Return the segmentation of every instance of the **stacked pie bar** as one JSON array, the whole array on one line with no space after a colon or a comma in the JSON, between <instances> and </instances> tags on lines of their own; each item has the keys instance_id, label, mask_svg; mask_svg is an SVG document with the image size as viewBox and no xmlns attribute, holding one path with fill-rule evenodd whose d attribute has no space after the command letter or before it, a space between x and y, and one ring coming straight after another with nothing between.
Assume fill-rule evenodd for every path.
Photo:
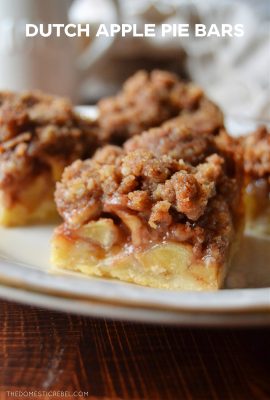
<instances>
[{"instance_id":1,"label":"stacked pie bar","mask_svg":"<svg viewBox=\"0 0 270 400\"><path fill-rule=\"evenodd\" d=\"M180 80L173 74L163 71L156 71L150 73L140 71L126 81L121 92L114 97L102 99L98 105L99 117L99 121L101 129L100 135L103 141L117 144L121 144L128 138L141 133L146 130L152 127L159 126L164 122L184 112L192 112L199 109L203 106L205 110L208 106L209 112L216 120L217 127L223 125L223 116L221 112L210 100L206 99L201 88L193 83L186 83Z\"/></svg>"},{"instance_id":2,"label":"stacked pie bar","mask_svg":"<svg viewBox=\"0 0 270 400\"><path fill-rule=\"evenodd\" d=\"M270 234L270 131L265 127L260 127L253 133L240 139L244 152L244 166L246 183L245 196L246 216L247 226L248 228L261 234Z\"/></svg>"},{"instance_id":3,"label":"stacked pie bar","mask_svg":"<svg viewBox=\"0 0 270 400\"><path fill-rule=\"evenodd\" d=\"M17 94L6 92L0 92L0 224L8 226L20 225L34 222L49 221L55 218L57 214L53 196L56 181L59 180L65 167L77 159L91 156L96 148L98 143L95 124L76 115L69 101L61 98L46 95L36 92Z\"/></svg>"},{"instance_id":4,"label":"stacked pie bar","mask_svg":"<svg viewBox=\"0 0 270 400\"><path fill-rule=\"evenodd\" d=\"M143 115L136 120L132 110L130 126L126 121L117 132L125 132L124 136L133 136L121 147L107 145L97 151L91 159L84 161L77 161L65 169L61 182L57 184L56 197L57 208L64 221L55 231L52 243L52 263L58 267L81 272L88 275L107 277L158 288L192 290L209 290L221 287L232 255L242 230L243 222L242 189L242 161L237 146L222 127L222 119L220 111L200 94L201 98L184 113L158 127L146 131L140 135L134 136L135 131L147 118ZM116 132L114 123L107 127L105 132ZM191 104L189 89L182 93L189 93L187 103ZM187 104L183 98L178 100L179 104ZM143 100L143 91L140 87L140 95ZM139 79L147 79L144 73ZM118 97L112 103L120 101Z\"/></svg>"}]
</instances>

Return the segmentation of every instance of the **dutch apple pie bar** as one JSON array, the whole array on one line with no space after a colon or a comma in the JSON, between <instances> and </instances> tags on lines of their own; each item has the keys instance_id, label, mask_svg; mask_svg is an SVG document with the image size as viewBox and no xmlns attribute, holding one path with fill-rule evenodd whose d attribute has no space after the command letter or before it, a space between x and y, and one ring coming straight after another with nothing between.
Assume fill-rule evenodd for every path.
<instances>
[{"instance_id":1,"label":"dutch apple pie bar","mask_svg":"<svg viewBox=\"0 0 270 400\"><path fill-rule=\"evenodd\" d=\"M169 121L160 127L151 129L140 136L134 136L121 147L108 145L98 150L92 158L85 161L76 161L65 169L61 182L57 184L56 197L57 209L65 221L55 231L52 243L52 260L54 265L60 268L81 272L85 274L116 279L157 288L192 290L209 290L221 287L243 224L241 161L233 141L223 129L218 130L204 119L199 110L197 114L181 116Z\"/></svg>"},{"instance_id":2,"label":"dutch apple pie bar","mask_svg":"<svg viewBox=\"0 0 270 400\"><path fill-rule=\"evenodd\" d=\"M0 224L8 226L37 222L53 220L57 215L54 199L55 182L60 179L64 168L76 159L89 157L97 147L97 141L94 129L93 123L77 116L74 112L72 106L68 100L35 92L29 92L18 94L7 92L0 92Z\"/></svg>"}]
</instances>

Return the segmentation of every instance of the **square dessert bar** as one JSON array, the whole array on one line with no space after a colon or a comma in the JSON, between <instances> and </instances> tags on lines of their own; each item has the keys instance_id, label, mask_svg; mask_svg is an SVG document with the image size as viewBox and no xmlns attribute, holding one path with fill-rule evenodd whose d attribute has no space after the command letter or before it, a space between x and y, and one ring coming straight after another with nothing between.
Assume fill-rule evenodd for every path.
<instances>
[{"instance_id":1,"label":"square dessert bar","mask_svg":"<svg viewBox=\"0 0 270 400\"><path fill-rule=\"evenodd\" d=\"M244 168L246 184L245 195L246 216L247 228L255 231L258 233L270 234L270 130L263 126L258 128L255 132L240 139L244 152Z\"/></svg>"},{"instance_id":2,"label":"square dessert bar","mask_svg":"<svg viewBox=\"0 0 270 400\"><path fill-rule=\"evenodd\" d=\"M81 272L88 275L113 278L142 285L159 288L186 290L208 290L221 288L233 252L242 230L243 220L242 191L242 166L239 154L233 141L223 129L218 134L213 124L212 129L199 111L188 118L185 115L131 139L121 148L109 144L95 153L91 160L77 161L65 169L61 183L57 184L56 197L57 209L65 221L55 231L52 243L52 262L57 267Z\"/></svg>"},{"instance_id":3,"label":"square dessert bar","mask_svg":"<svg viewBox=\"0 0 270 400\"><path fill-rule=\"evenodd\" d=\"M0 92L0 224L8 226L20 225L40 221L50 221L56 217L57 213L54 201L55 182L60 179L64 168L78 158L90 157L97 147L97 136L95 132L95 124L80 117L74 113L73 108L68 100L35 92L29 92L18 94L7 92Z\"/></svg>"},{"instance_id":4,"label":"square dessert bar","mask_svg":"<svg viewBox=\"0 0 270 400\"><path fill-rule=\"evenodd\" d=\"M174 74L164 71L157 70L150 73L144 71L140 71L126 81L121 92L113 97L103 99L98 103L99 119L101 130L101 137L105 142L109 142L115 144L121 144L127 139L152 127L159 126L167 120L177 116L184 112L191 112L199 109L203 106L206 109L206 102L214 117L216 122L219 126L223 126L223 117L222 113L217 106L207 100L201 88L193 83L188 83L181 80Z\"/></svg>"}]
</instances>

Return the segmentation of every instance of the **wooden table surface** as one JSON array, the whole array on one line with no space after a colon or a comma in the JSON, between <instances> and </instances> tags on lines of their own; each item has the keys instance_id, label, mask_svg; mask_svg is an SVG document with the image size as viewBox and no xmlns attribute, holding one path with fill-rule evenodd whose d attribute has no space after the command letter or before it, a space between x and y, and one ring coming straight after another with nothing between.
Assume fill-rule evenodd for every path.
<instances>
[{"instance_id":1,"label":"wooden table surface","mask_svg":"<svg viewBox=\"0 0 270 400\"><path fill-rule=\"evenodd\" d=\"M100 320L66 314L0 301L0 383L1 399L38 398L68 398L113 399L171 399L175 400L190 399L212 400L231 399L249 400L256 399L270 399L270 331L266 329L192 329ZM89 393L83 397L76 397L77 391Z\"/></svg>"}]
</instances>

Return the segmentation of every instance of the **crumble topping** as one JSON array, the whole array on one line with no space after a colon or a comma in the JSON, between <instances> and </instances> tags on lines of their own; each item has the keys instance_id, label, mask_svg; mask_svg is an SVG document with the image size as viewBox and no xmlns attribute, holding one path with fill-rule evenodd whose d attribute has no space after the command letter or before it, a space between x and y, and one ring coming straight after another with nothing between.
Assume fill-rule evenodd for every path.
<instances>
[{"instance_id":1,"label":"crumble topping","mask_svg":"<svg viewBox=\"0 0 270 400\"><path fill-rule=\"evenodd\" d=\"M157 224L163 222L158 216L161 210L163 214L166 207L168 214L171 208L192 221L197 221L204 212L209 200L216 194L218 184L224 177L224 160L220 155L212 154L195 168L182 160L177 160L165 155L157 157L149 151L141 149L126 153L123 149L112 162L104 163L100 162L102 152L116 151L112 146L106 146L97 152L97 157L84 161L77 161L64 170L62 182L57 185L56 200L59 211L68 224L76 227L100 216L102 212L111 212L115 208L124 208L149 214L148 222L151 227L156 228ZM96 207L91 207L94 202Z\"/></svg>"},{"instance_id":2,"label":"crumble topping","mask_svg":"<svg viewBox=\"0 0 270 400\"><path fill-rule=\"evenodd\" d=\"M55 162L63 167L79 158L85 158L91 155L97 147L97 136L95 123L91 122L76 115L70 102L63 98L43 94L39 92L27 92L20 94L8 92L0 92L0 188L10 189L13 185L15 190L18 190L18 183L23 183L42 170L53 170Z\"/></svg>"},{"instance_id":3,"label":"crumble topping","mask_svg":"<svg viewBox=\"0 0 270 400\"><path fill-rule=\"evenodd\" d=\"M167 154L174 158L182 158L193 165L195 165L202 161L206 156L211 154L216 151L218 140L220 143L220 147L225 146L232 147L232 140L214 119L211 120L210 115L199 109L193 113L180 116L165 123L160 127L151 129L142 133L141 135L137 135L125 142L124 147L127 152L135 150L139 148L147 149L157 155L162 155ZM217 135L217 140L213 140L212 135Z\"/></svg>"},{"instance_id":4,"label":"crumble topping","mask_svg":"<svg viewBox=\"0 0 270 400\"><path fill-rule=\"evenodd\" d=\"M114 97L103 99L98 103L99 113L99 121L101 128L101 138L106 142L121 144L128 138L140 133L145 130L159 125L165 121L179 115L181 111L191 112L201 107L206 108L205 112L210 112L221 127L223 123L222 112L208 100L205 99L202 89L193 83L186 83L178 79L176 75L168 72L156 70L150 73L144 71L140 71L126 81L121 92Z\"/></svg>"},{"instance_id":5,"label":"crumble topping","mask_svg":"<svg viewBox=\"0 0 270 400\"><path fill-rule=\"evenodd\" d=\"M253 133L247 136L241 137L241 143L243 147L244 151L244 168L245 172L249 177L254 179L267 178L270 185L270 131L265 126L261 126Z\"/></svg>"}]
</instances>

